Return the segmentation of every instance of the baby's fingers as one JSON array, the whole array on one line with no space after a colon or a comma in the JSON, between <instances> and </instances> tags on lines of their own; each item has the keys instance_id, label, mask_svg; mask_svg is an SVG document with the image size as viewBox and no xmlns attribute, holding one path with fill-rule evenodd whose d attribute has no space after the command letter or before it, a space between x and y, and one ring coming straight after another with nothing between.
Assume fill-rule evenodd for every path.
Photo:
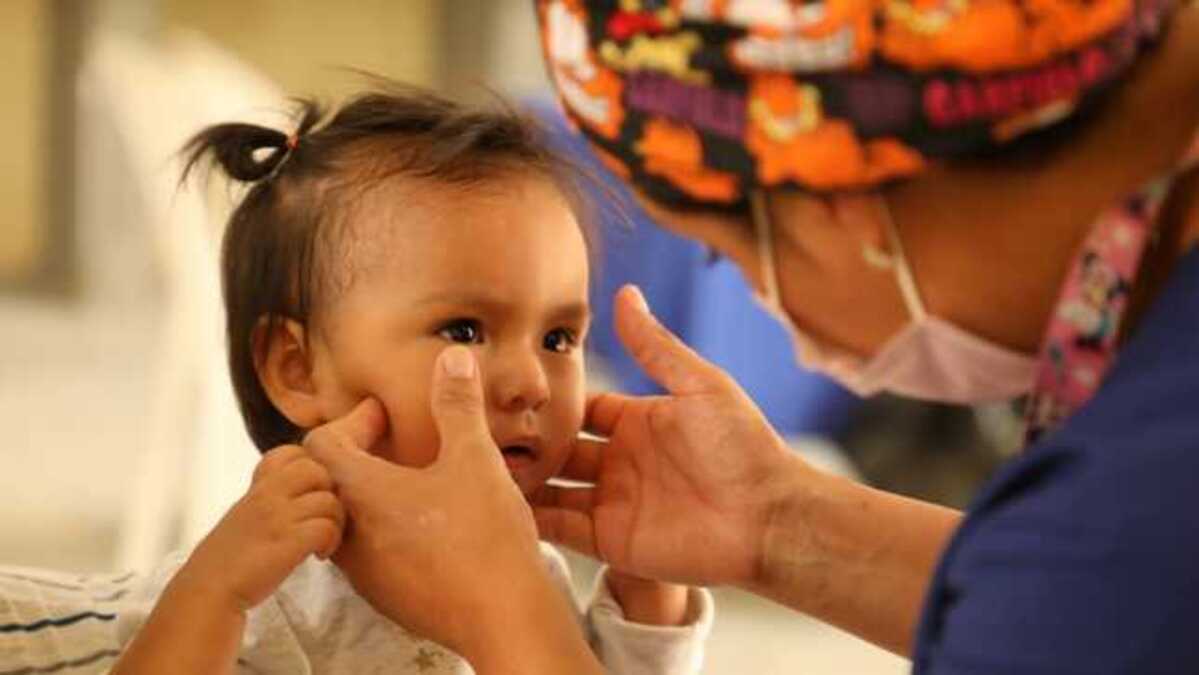
<instances>
[{"instance_id":1,"label":"baby's fingers","mask_svg":"<svg viewBox=\"0 0 1199 675\"><path fill-rule=\"evenodd\" d=\"M325 517L335 521L339 526L345 523L345 510L340 500L330 491L314 491L296 497L293 501L294 506L295 520L301 521L313 518Z\"/></svg>"},{"instance_id":2,"label":"baby's fingers","mask_svg":"<svg viewBox=\"0 0 1199 675\"><path fill-rule=\"evenodd\" d=\"M343 524L328 517L317 517L304 520L296 525L296 534L305 551L315 555L321 559L328 559L337 551L341 543L343 532Z\"/></svg>"},{"instance_id":3,"label":"baby's fingers","mask_svg":"<svg viewBox=\"0 0 1199 675\"><path fill-rule=\"evenodd\" d=\"M272 449L265 453L256 466L252 478L252 483L257 483L266 478L275 474L294 461L307 456L303 448L297 445L283 445Z\"/></svg>"},{"instance_id":4,"label":"baby's fingers","mask_svg":"<svg viewBox=\"0 0 1199 675\"><path fill-rule=\"evenodd\" d=\"M305 528L314 522L326 522L335 530L335 536L330 539L317 539L313 545L306 545L305 549L323 558L328 558L339 547L346 520L345 509L338 498L330 492L310 492L294 499L295 517L301 528ZM323 534L318 531L313 531L312 536ZM320 530L314 526L312 530Z\"/></svg>"},{"instance_id":5,"label":"baby's fingers","mask_svg":"<svg viewBox=\"0 0 1199 675\"><path fill-rule=\"evenodd\" d=\"M333 490L334 484L331 476L326 468L308 456L293 461L279 471L279 478L286 495L290 497L295 497L312 492Z\"/></svg>"}]
</instances>

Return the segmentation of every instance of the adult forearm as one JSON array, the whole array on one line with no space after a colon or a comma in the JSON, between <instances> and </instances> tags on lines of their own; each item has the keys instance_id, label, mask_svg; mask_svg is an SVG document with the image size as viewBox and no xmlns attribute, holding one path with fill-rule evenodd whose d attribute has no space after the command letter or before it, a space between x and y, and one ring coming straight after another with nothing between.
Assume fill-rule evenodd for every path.
<instances>
[{"instance_id":1,"label":"adult forearm","mask_svg":"<svg viewBox=\"0 0 1199 675\"><path fill-rule=\"evenodd\" d=\"M576 673L580 675L601 675L604 671L588 644L577 620L574 609L560 591L539 571L527 578L512 576L500 596L507 595L510 600L494 602L473 617L468 640L461 647L463 654L480 675L557 675L563 673Z\"/></svg>"},{"instance_id":2,"label":"adult forearm","mask_svg":"<svg viewBox=\"0 0 1199 675\"><path fill-rule=\"evenodd\" d=\"M758 573L747 589L848 631L897 654L908 655L926 590L940 555L962 516L956 511L877 490L851 481L818 472L795 460L769 513Z\"/></svg>"},{"instance_id":3,"label":"adult forearm","mask_svg":"<svg viewBox=\"0 0 1199 675\"><path fill-rule=\"evenodd\" d=\"M562 673L577 673L581 675L601 675L604 671L582 636L575 636L553 635L554 631L544 631L542 627L533 627L539 632L510 639L506 644L486 652L479 652L469 660L474 670L482 675L558 675Z\"/></svg>"}]
</instances>

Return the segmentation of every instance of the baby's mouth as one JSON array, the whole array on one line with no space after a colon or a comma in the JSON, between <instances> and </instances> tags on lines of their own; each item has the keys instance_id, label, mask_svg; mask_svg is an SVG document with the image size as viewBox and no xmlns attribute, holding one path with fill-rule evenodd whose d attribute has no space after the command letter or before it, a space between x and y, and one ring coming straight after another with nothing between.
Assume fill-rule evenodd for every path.
<instances>
[{"instance_id":1,"label":"baby's mouth","mask_svg":"<svg viewBox=\"0 0 1199 675\"><path fill-rule=\"evenodd\" d=\"M535 447L531 445L518 443L500 446L500 449L505 463L511 471L532 465L536 462L538 453Z\"/></svg>"}]
</instances>

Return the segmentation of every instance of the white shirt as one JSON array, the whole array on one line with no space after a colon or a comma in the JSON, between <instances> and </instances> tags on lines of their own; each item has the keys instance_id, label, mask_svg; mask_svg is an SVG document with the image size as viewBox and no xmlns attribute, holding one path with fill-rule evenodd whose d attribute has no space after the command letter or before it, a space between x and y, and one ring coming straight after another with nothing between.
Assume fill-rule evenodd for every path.
<instances>
[{"instance_id":1,"label":"white shirt","mask_svg":"<svg viewBox=\"0 0 1199 675\"><path fill-rule=\"evenodd\" d=\"M408 632L382 616L357 594L335 565L310 558L292 573L269 599L248 613L237 670L238 674L405 673L429 675L473 673L472 669L456 654ZM0 667L0 673L78 663L74 672L105 672L143 624L164 588L187 558L176 554L148 575L125 577L57 575L24 570L0 570L0 629ZM575 605L566 561L552 546L542 544L543 559L558 587L570 598L594 651L609 672L625 675L699 673L714 613L711 595L705 590L691 591L686 625L674 627L650 626L626 622L601 573L586 609Z\"/></svg>"}]
</instances>

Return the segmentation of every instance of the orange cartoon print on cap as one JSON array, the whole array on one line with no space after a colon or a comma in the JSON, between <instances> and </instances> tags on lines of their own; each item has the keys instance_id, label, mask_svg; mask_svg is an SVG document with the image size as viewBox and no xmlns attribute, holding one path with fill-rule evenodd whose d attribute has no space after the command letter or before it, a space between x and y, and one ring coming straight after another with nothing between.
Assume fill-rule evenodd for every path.
<instances>
[{"instance_id":1,"label":"orange cartoon print on cap","mask_svg":"<svg viewBox=\"0 0 1199 675\"><path fill-rule=\"evenodd\" d=\"M735 175L707 168L704 163L702 145L699 135L695 130L685 125L674 123L659 117L653 117L646 122L643 136L636 146L636 151L644 157L643 167L646 172L666 179L679 189L692 197L709 201L728 203L735 201L738 196L738 180Z\"/></svg>"},{"instance_id":2,"label":"orange cartoon print on cap","mask_svg":"<svg viewBox=\"0 0 1199 675\"><path fill-rule=\"evenodd\" d=\"M729 0L672 0L672 7L682 18L694 21L709 22L723 20Z\"/></svg>"},{"instance_id":3,"label":"orange cartoon print on cap","mask_svg":"<svg viewBox=\"0 0 1199 675\"><path fill-rule=\"evenodd\" d=\"M630 180L632 177L632 173L627 165L622 160L611 153L598 146L592 145L591 150L603 166L614 175L625 180Z\"/></svg>"},{"instance_id":4,"label":"orange cartoon print on cap","mask_svg":"<svg viewBox=\"0 0 1199 675\"><path fill-rule=\"evenodd\" d=\"M600 45L600 56L606 64L619 71L651 70L668 74L683 82L698 85L709 84L710 73L691 67L691 55L702 46L702 38L695 32L683 32L674 35L662 37L634 36L627 46L623 48L610 39Z\"/></svg>"},{"instance_id":5,"label":"orange cartoon print on cap","mask_svg":"<svg viewBox=\"0 0 1199 675\"><path fill-rule=\"evenodd\" d=\"M588 126L607 138L613 139L617 137L624 119L624 111L621 104L622 82L619 76L597 63L593 53L589 48L585 15L577 0L557 0L543 6L544 42L552 76L565 107Z\"/></svg>"},{"instance_id":6,"label":"orange cartoon print on cap","mask_svg":"<svg viewBox=\"0 0 1199 675\"><path fill-rule=\"evenodd\" d=\"M639 34L657 35L678 26L679 15L666 0L620 0L619 7L609 19L606 28L606 34L618 40L624 40Z\"/></svg>"},{"instance_id":7,"label":"orange cartoon print on cap","mask_svg":"<svg viewBox=\"0 0 1199 675\"><path fill-rule=\"evenodd\" d=\"M748 32L745 37L734 41L728 46L729 60L737 67L745 71L763 70L805 73L843 70L863 66L868 63L874 46L873 3L860 0L731 0L725 9L725 17L731 24L745 27Z\"/></svg>"},{"instance_id":8,"label":"orange cartoon print on cap","mask_svg":"<svg viewBox=\"0 0 1199 675\"><path fill-rule=\"evenodd\" d=\"M885 58L914 69L957 68L968 72L983 73L1036 66L1064 52L1078 48L1110 31L1129 16L1131 0L882 0L884 22L879 37L879 51Z\"/></svg>"},{"instance_id":9,"label":"orange cartoon print on cap","mask_svg":"<svg viewBox=\"0 0 1199 675\"><path fill-rule=\"evenodd\" d=\"M762 75L753 78L749 96L749 123L747 127L746 147L756 159L758 177L763 184L772 185L791 180L819 189L832 189L865 185L883 178L914 173L925 164L918 153L894 139L882 139L862 145L848 122L825 117L819 90L815 86L801 84L784 75Z\"/></svg>"}]
</instances>

